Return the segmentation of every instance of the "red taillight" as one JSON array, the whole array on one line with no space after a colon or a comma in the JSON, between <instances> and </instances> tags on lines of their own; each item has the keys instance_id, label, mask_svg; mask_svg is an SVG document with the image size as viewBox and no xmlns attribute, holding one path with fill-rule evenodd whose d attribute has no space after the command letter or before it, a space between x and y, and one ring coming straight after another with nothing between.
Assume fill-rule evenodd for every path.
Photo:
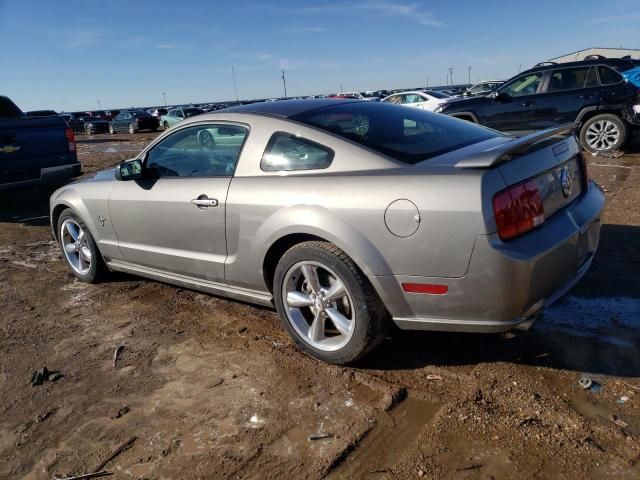
<instances>
[{"instance_id":1,"label":"red taillight","mask_svg":"<svg viewBox=\"0 0 640 480\"><path fill-rule=\"evenodd\" d=\"M68 147L70 152L75 152L76 150L76 141L74 133L72 129L68 127L65 131L65 135L68 143Z\"/></svg>"},{"instance_id":2,"label":"red taillight","mask_svg":"<svg viewBox=\"0 0 640 480\"><path fill-rule=\"evenodd\" d=\"M499 235L502 240L507 240L518 236L535 228L543 223L545 219L542 200L536 184L535 180L528 180L528 181L512 186L507 189L496 194L493 199L493 208Z\"/></svg>"},{"instance_id":3,"label":"red taillight","mask_svg":"<svg viewBox=\"0 0 640 480\"><path fill-rule=\"evenodd\" d=\"M422 294L443 295L448 292L448 286L440 284L433 284L411 283L403 283L402 285L405 292L410 293Z\"/></svg>"}]
</instances>

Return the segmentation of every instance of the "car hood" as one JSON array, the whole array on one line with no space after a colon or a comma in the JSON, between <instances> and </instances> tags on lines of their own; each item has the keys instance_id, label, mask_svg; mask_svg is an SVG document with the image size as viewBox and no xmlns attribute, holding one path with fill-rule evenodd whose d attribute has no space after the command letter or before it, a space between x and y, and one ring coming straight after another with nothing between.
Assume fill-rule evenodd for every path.
<instances>
[{"instance_id":1,"label":"car hood","mask_svg":"<svg viewBox=\"0 0 640 480\"><path fill-rule=\"evenodd\" d=\"M493 101L492 99L486 96L474 96L476 97L456 98L454 97L442 105L444 111L449 112L447 111L462 110L481 105L485 105Z\"/></svg>"},{"instance_id":2,"label":"car hood","mask_svg":"<svg viewBox=\"0 0 640 480\"><path fill-rule=\"evenodd\" d=\"M81 179L73 183L85 183L104 182L111 181L115 180L115 168L112 168L100 171L99 171L92 176Z\"/></svg>"}]
</instances>

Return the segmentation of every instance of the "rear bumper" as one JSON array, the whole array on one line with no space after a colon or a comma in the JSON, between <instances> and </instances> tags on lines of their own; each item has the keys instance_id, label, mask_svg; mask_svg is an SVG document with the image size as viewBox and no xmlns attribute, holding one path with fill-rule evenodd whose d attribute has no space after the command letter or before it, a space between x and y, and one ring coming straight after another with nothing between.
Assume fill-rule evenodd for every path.
<instances>
[{"instance_id":1,"label":"rear bumper","mask_svg":"<svg viewBox=\"0 0 640 480\"><path fill-rule=\"evenodd\" d=\"M545 222L544 226L510 242L502 242L497 235L480 235L476 239L467 274L459 278L443 278L388 275L370 278L399 328L410 330L433 330L479 332L502 332L518 327L528 327L539 313L569 290L588 270L598 245L600 233L600 215L604 206L604 195L597 185L591 181L588 191L571 205ZM402 283L427 283L448 285L448 292L442 295L407 294L402 290Z\"/></svg>"},{"instance_id":2,"label":"rear bumper","mask_svg":"<svg viewBox=\"0 0 640 480\"><path fill-rule=\"evenodd\" d=\"M0 183L0 191L5 190L24 188L41 185L57 185L62 184L72 178L79 176L81 173L81 164L78 162L76 163L41 168L39 177L3 183Z\"/></svg>"}]
</instances>

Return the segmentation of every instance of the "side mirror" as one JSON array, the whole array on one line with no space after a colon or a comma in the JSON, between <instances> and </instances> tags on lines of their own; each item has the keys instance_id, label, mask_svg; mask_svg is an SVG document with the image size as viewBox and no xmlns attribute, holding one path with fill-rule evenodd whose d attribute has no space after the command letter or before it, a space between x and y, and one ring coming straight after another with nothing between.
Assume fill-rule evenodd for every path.
<instances>
[{"instance_id":1,"label":"side mirror","mask_svg":"<svg viewBox=\"0 0 640 480\"><path fill-rule=\"evenodd\" d=\"M493 93L494 100L498 102L506 102L510 100L511 98L509 95L503 92L498 92L500 91Z\"/></svg>"},{"instance_id":2,"label":"side mirror","mask_svg":"<svg viewBox=\"0 0 640 480\"><path fill-rule=\"evenodd\" d=\"M143 169L143 165L141 159L136 159L127 161L120 164L116 167L115 174L116 179L121 181L136 180L142 178Z\"/></svg>"}]
</instances>

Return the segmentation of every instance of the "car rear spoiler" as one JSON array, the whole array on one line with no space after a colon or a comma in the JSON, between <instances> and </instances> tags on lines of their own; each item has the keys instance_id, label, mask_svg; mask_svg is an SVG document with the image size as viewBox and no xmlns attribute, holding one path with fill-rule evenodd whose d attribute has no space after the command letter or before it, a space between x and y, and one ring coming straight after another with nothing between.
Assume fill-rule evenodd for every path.
<instances>
[{"instance_id":1,"label":"car rear spoiler","mask_svg":"<svg viewBox=\"0 0 640 480\"><path fill-rule=\"evenodd\" d=\"M455 166L459 168L489 168L524 154L533 149L535 145L551 137L566 138L574 134L579 127L579 123L575 122L556 127L547 129L526 136L515 138L497 146L472 155L457 162Z\"/></svg>"}]
</instances>

